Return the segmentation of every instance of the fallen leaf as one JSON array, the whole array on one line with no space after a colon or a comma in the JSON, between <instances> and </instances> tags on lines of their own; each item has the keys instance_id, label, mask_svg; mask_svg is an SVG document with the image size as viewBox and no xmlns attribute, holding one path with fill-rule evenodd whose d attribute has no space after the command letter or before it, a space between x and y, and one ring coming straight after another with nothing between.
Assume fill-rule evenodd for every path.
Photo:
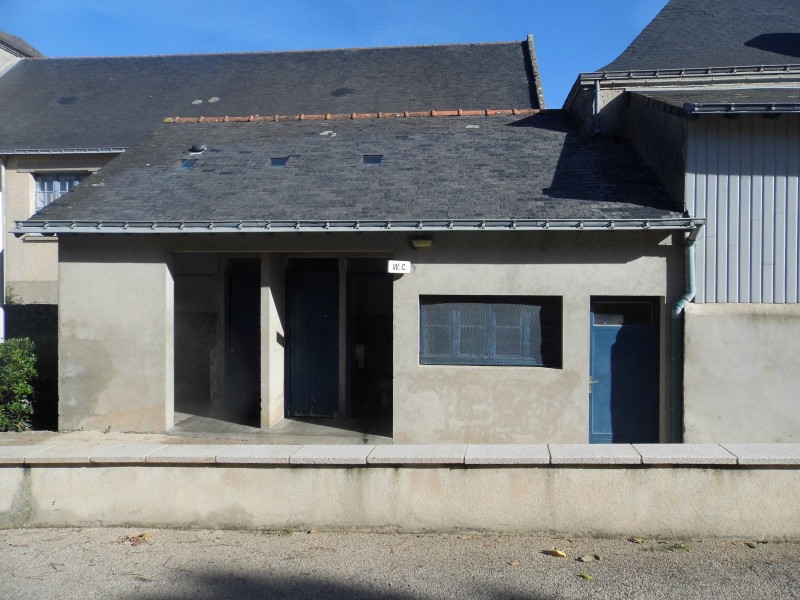
<instances>
[{"instance_id":1,"label":"fallen leaf","mask_svg":"<svg viewBox=\"0 0 800 600\"><path fill-rule=\"evenodd\" d=\"M521 562L520 561L515 559L508 562L507 564L514 567L520 566Z\"/></svg>"},{"instance_id":2,"label":"fallen leaf","mask_svg":"<svg viewBox=\"0 0 800 600\"><path fill-rule=\"evenodd\" d=\"M313 528L305 532L308 534L317 534L318 532L318 530Z\"/></svg>"},{"instance_id":3,"label":"fallen leaf","mask_svg":"<svg viewBox=\"0 0 800 600\"><path fill-rule=\"evenodd\" d=\"M136 535L129 535L122 538L122 541L127 541L133 546L137 546L150 540L151 534L147 532Z\"/></svg>"},{"instance_id":4,"label":"fallen leaf","mask_svg":"<svg viewBox=\"0 0 800 600\"><path fill-rule=\"evenodd\" d=\"M753 549L758 547L758 544L754 542L747 542L746 544L748 547Z\"/></svg>"},{"instance_id":5,"label":"fallen leaf","mask_svg":"<svg viewBox=\"0 0 800 600\"><path fill-rule=\"evenodd\" d=\"M576 559L577 561L586 563L587 562L591 562L595 559L593 555L583 555L585 556L581 556Z\"/></svg>"},{"instance_id":6,"label":"fallen leaf","mask_svg":"<svg viewBox=\"0 0 800 600\"><path fill-rule=\"evenodd\" d=\"M642 538L638 537L630 537L629 536L628 541L636 544L641 544L645 542L646 541Z\"/></svg>"},{"instance_id":7,"label":"fallen leaf","mask_svg":"<svg viewBox=\"0 0 800 600\"><path fill-rule=\"evenodd\" d=\"M553 549L547 550L542 551L542 553L552 556L566 558L567 556L566 552L560 549L554 547Z\"/></svg>"},{"instance_id":8,"label":"fallen leaf","mask_svg":"<svg viewBox=\"0 0 800 600\"><path fill-rule=\"evenodd\" d=\"M590 574L586 573L580 573L579 576L583 579L589 581L587 580L592 580L593 578Z\"/></svg>"}]
</instances>

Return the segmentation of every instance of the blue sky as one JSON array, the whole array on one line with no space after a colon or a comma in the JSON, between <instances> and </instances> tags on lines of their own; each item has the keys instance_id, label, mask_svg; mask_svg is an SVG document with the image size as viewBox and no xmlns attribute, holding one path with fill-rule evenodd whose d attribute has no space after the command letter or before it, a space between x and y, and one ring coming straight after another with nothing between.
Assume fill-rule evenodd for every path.
<instances>
[{"instance_id":1,"label":"blue sky","mask_svg":"<svg viewBox=\"0 0 800 600\"><path fill-rule=\"evenodd\" d=\"M166 0L4 0L0 29L20 37L50 57L261 51L483 42L523 40L529 32L534 35L548 107L560 107L578 72L596 70L614 59L665 4L667 0L191 0L180 3Z\"/></svg>"}]
</instances>

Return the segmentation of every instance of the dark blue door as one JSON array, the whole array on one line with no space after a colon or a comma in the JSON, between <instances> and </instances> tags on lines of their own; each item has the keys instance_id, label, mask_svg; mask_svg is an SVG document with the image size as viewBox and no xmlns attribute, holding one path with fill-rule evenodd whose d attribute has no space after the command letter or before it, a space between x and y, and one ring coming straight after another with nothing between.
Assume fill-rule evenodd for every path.
<instances>
[{"instance_id":1,"label":"dark blue door","mask_svg":"<svg viewBox=\"0 0 800 600\"><path fill-rule=\"evenodd\" d=\"M286 307L287 321L285 330L286 372L286 415L296 417L332 417L338 415L338 280L337 260L323 259L299 259L291 262L286 274Z\"/></svg>"},{"instance_id":2,"label":"dark blue door","mask_svg":"<svg viewBox=\"0 0 800 600\"><path fill-rule=\"evenodd\" d=\"M591 352L590 443L638 443L658 442L659 386L659 334L657 304L653 299L629 298L593 298L591 309Z\"/></svg>"}]
</instances>

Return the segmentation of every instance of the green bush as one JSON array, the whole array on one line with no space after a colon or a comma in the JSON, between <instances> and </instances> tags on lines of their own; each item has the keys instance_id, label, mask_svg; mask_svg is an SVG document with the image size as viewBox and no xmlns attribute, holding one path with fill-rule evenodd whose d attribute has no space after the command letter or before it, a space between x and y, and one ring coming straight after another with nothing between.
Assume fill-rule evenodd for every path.
<instances>
[{"instance_id":1,"label":"green bush","mask_svg":"<svg viewBox=\"0 0 800 600\"><path fill-rule=\"evenodd\" d=\"M35 347L34 343L28 338L7 339L0 344L0 431L22 431L30 428L33 411L32 403L33 389L31 381L36 375L36 358L34 353Z\"/></svg>"}]
</instances>

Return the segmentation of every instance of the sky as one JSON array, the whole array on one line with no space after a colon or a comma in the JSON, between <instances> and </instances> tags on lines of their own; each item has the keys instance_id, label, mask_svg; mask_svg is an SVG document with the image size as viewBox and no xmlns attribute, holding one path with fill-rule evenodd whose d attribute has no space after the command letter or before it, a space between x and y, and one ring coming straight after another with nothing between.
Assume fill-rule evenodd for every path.
<instances>
[{"instance_id":1,"label":"sky","mask_svg":"<svg viewBox=\"0 0 800 600\"><path fill-rule=\"evenodd\" d=\"M180 2L170 0L0 0L0 30L22 38L48 57L133 55L300 50L385 46L520 41L533 33L548 108L560 108L578 73L599 69L619 55L665 4L667 0L195 0Z\"/></svg>"}]
</instances>

